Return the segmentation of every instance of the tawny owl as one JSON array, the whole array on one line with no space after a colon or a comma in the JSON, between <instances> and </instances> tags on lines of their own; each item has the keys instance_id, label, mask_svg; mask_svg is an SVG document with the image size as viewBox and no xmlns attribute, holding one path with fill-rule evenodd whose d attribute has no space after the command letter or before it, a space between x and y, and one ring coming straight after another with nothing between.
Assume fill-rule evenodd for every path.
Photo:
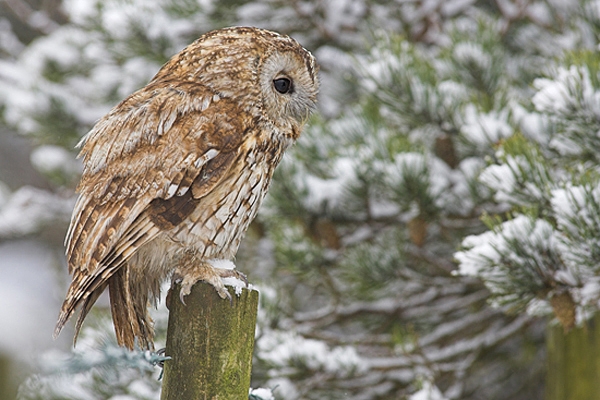
<instances>
[{"instance_id":1,"label":"tawny owl","mask_svg":"<svg viewBox=\"0 0 600 400\"><path fill-rule=\"evenodd\" d=\"M61 310L55 332L55 337L77 308L82 307L76 325L75 340L87 314L101 293L108 287L112 314L118 343L123 346L149 348L153 347L153 324L146 307L158 300L161 282L173 273L182 279L182 294L186 296L195 282L202 279L213 285L223 299L229 295L221 280L224 276L239 275L234 270L218 269L211 264L211 260L232 260L245 233L268 189L273 172L284 152L300 135L302 127L315 107L318 88L318 67L313 56L290 37L257 28L235 27L218 30L205 34L166 63L148 85L128 97L101 119L80 143L84 169L78 189L79 195L66 238L67 258L72 281Z\"/></svg>"}]
</instances>

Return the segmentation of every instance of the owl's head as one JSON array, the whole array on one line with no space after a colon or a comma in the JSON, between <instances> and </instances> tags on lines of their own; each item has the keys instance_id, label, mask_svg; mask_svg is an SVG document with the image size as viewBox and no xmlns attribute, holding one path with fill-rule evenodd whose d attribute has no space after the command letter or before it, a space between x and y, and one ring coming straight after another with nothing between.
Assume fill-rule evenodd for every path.
<instances>
[{"instance_id":1,"label":"owl's head","mask_svg":"<svg viewBox=\"0 0 600 400\"><path fill-rule=\"evenodd\" d=\"M206 33L167 63L154 79L167 80L175 77L196 83L211 90L220 97L235 100L241 108L279 128L296 131L299 135L299 130L316 107L317 97L319 87L318 66L313 55L292 38L267 30L250 27L233 27L213 31Z\"/></svg>"},{"instance_id":2,"label":"owl's head","mask_svg":"<svg viewBox=\"0 0 600 400\"><path fill-rule=\"evenodd\" d=\"M271 121L292 120L301 125L305 122L316 107L317 97L319 88L318 71L318 66L313 55L292 38L275 34L269 32L271 35L265 44L265 54L258 66L258 76L265 112Z\"/></svg>"}]
</instances>

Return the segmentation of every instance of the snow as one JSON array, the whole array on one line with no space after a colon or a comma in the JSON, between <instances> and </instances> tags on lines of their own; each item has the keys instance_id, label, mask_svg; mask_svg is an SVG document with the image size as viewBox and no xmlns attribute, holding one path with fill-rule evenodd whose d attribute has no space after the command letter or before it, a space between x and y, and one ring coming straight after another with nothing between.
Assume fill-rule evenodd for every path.
<instances>
[{"instance_id":1,"label":"snow","mask_svg":"<svg viewBox=\"0 0 600 400\"><path fill-rule=\"evenodd\" d=\"M460 163L458 167L463 174L467 180L472 180L476 178L480 173L485 165L485 162L481 158L475 157L470 157L463 159Z\"/></svg>"},{"instance_id":2,"label":"snow","mask_svg":"<svg viewBox=\"0 0 600 400\"><path fill-rule=\"evenodd\" d=\"M18 54L24 49L24 45L19 41L17 37L12 31L12 27L10 22L6 19L0 17L0 50L14 56Z\"/></svg>"},{"instance_id":3,"label":"snow","mask_svg":"<svg viewBox=\"0 0 600 400\"><path fill-rule=\"evenodd\" d=\"M506 138L512 135L514 131L508 122L508 110L506 109L500 112L493 111L488 113L483 113L478 111L474 104L470 104L465 108L464 119L464 123L460 128L463 136L471 143L475 145L478 151L484 152L496 144L502 139Z\"/></svg>"},{"instance_id":4,"label":"snow","mask_svg":"<svg viewBox=\"0 0 600 400\"><path fill-rule=\"evenodd\" d=\"M576 287L574 286L579 286L580 284L578 277L572 272L574 271L566 270L559 270L555 272L554 276L554 280L565 285Z\"/></svg>"},{"instance_id":5,"label":"snow","mask_svg":"<svg viewBox=\"0 0 600 400\"><path fill-rule=\"evenodd\" d=\"M52 173L59 172L71 176L79 175L83 169L81 163L76 160L73 154L62 147L54 145L42 145L34 149L30 157L33 165L42 173Z\"/></svg>"},{"instance_id":6,"label":"snow","mask_svg":"<svg viewBox=\"0 0 600 400\"><path fill-rule=\"evenodd\" d=\"M514 190L517 180L509 164L496 165L492 165L483 170L479 178L482 183L495 190L495 199L499 202L510 202L513 198L512 194Z\"/></svg>"},{"instance_id":7,"label":"snow","mask_svg":"<svg viewBox=\"0 0 600 400\"><path fill-rule=\"evenodd\" d=\"M42 227L46 227L59 221L65 221L69 219L74 205L74 199L66 199L47 191L31 187L24 186L14 193L10 198L0 209L0 237L4 238L19 237L39 232Z\"/></svg>"},{"instance_id":8,"label":"snow","mask_svg":"<svg viewBox=\"0 0 600 400\"><path fill-rule=\"evenodd\" d=\"M394 158L393 164L381 163L381 168L386 176L386 181L390 188L402 188L407 187L407 183L415 181L423 181L423 178L428 178L425 184L427 187L427 193L438 200L441 200L437 196L448 188L451 174L447 165L436 158L428 157L423 154L412 152L398 153Z\"/></svg>"},{"instance_id":9,"label":"snow","mask_svg":"<svg viewBox=\"0 0 600 400\"><path fill-rule=\"evenodd\" d=\"M469 94L465 86L457 82L449 80L439 82L436 89L438 90L441 101L441 106L447 110L451 111L455 109L457 104L464 102L468 99Z\"/></svg>"},{"instance_id":10,"label":"snow","mask_svg":"<svg viewBox=\"0 0 600 400\"><path fill-rule=\"evenodd\" d=\"M549 303L546 299L533 299L527 306L526 311L528 315L534 316L541 317L549 315L553 312L552 308Z\"/></svg>"},{"instance_id":11,"label":"snow","mask_svg":"<svg viewBox=\"0 0 600 400\"><path fill-rule=\"evenodd\" d=\"M517 123L522 133L527 137L542 145L546 146L550 140L549 129L549 121L547 117L541 114L533 112L529 112L522 107L515 104L511 109L514 119Z\"/></svg>"},{"instance_id":12,"label":"snow","mask_svg":"<svg viewBox=\"0 0 600 400\"><path fill-rule=\"evenodd\" d=\"M234 287L235 293L238 297L241 295L243 289L245 288L249 290L255 290L252 284L247 284L242 280L236 277L227 277L222 279L224 285ZM230 270L235 270L236 266L231 260L217 259L212 259L207 261L210 264L215 268L219 269Z\"/></svg>"},{"instance_id":13,"label":"snow","mask_svg":"<svg viewBox=\"0 0 600 400\"><path fill-rule=\"evenodd\" d=\"M550 114L563 115L569 115L575 110L581 108L597 118L600 118L600 92L596 91L592 83L589 71L587 67L580 67L573 65L568 68L563 67L559 67L556 72L556 77L552 79L544 78L535 79L533 85L537 92L531 100L538 111Z\"/></svg>"},{"instance_id":14,"label":"snow","mask_svg":"<svg viewBox=\"0 0 600 400\"><path fill-rule=\"evenodd\" d=\"M547 5L541 2L534 2L528 5L527 14L534 20L538 23L542 25L548 25L554 23L553 17L552 13L553 13Z\"/></svg>"},{"instance_id":15,"label":"snow","mask_svg":"<svg viewBox=\"0 0 600 400\"><path fill-rule=\"evenodd\" d=\"M275 400L275 396L274 398L272 391L270 389L260 388L254 389L250 388L249 393L251 399L254 400Z\"/></svg>"},{"instance_id":16,"label":"snow","mask_svg":"<svg viewBox=\"0 0 600 400\"><path fill-rule=\"evenodd\" d=\"M235 294L239 297L244 289L252 290L256 290L255 289L253 285L249 283L247 284L242 280L238 278L234 277L225 277L227 278L222 278L222 281L224 285L233 287L235 290Z\"/></svg>"},{"instance_id":17,"label":"snow","mask_svg":"<svg viewBox=\"0 0 600 400\"><path fill-rule=\"evenodd\" d=\"M331 68L337 70L349 70L354 67L352 56L336 47L330 46L325 45L318 48L314 53L315 58L319 60L319 64L323 69L324 67Z\"/></svg>"},{"instance_id":18,"label":"snow","mask_svg":"<svg viewBox=\"0 0 600 400\"><path fill-rule=\"evenodd\" d=\"M482 234L465 237L462 243L464 249L454 255L459 264L459 273L481 277L489 289L498 297L493 298L492 305L513 304L524 306L530 315L547 315L553 312L547 300L553 296L554 291L550 289L546 297L539 297L541 289L555 287L559 290L568 290L575 302L577 323L584 321L600 306L600 280L596 263L590 265L589 261L600 247L599 233L600 225L599 221L586 220L589 216L588 212L590 208L598 209L598 198L594 205L587 204L582 197L571 193L578 193L580 188L567 188L553 191L552 209L556 210L557 222L555 227L548 221L523 215L519 215ZM589 192L585 196L586 201L590 201ZM537 291L530 287L538 287Z\"/></svg>"},{"instance_id":19,"label":"snow","mask_svg":"<svg viewBox=\"0 0 600 400\"><path fill-rule=\"evenodd\" d=\"M476 1L474 0L447 0L440 3L442 13L446 16L454 16L468 8L472 4Z\"/></svg>"},{"instance_id":20,"label":"snow","mask_svg":"<svg viewBox=\"0 0 600 400\"><path fill-rule=\"evenodd\" d=\"M369 215L376 219L382 219L388 217L392 217L399 214L401 210L397 202L391 201L387 201L383 199L374 198L369 204ZM355 233L349 237L343 239L349 243L361 239L363 233L367 233L371 234L370 229L366 228L366 231L359 228Z\"/></svg>"},{"instance_id":21,"label":"snow","mask_svg":"<svg viewBox=\"0 0 600 400\"><path fill-rule=\"evenodd\" d=\"M454 256L459 263L459 273L465 275L496 274L491 268L499 264L502 257L518 257L509 250L508 242L515 239L521 242L531 252L528 256L535 257L536 249L549 249L554 248L554 232L552 227L546 220L532 220L523 214L516 217L503 223L495 230L485 232L479 235L471 235L462 240L462 247L468 250L456 252Z\"/></svg>"},{"instance_id":22,"label":"snow","mask_svg":"<svg viewBox=\"0 0 600 400\"><path fill-rule=\"evenodd\" d=\"M148 82L150 77L156 74L160 68L160 64L149 62L146 58L140 57L132 57L125 62L122 67L122 71L118 72L122 80L119 85L118 92L119 97L125 98Z\"/></svg>"},{"instance_id":23,"label":"snow","mask_svg":"<svg viewBox=\"0 0 600 400\"><path fill-rule=\"evenodd\" d=\"M335 347L331 350L325 342L312 339L307 339L294 332L270 331L264 332L262 337L255 343L259 350L260 358L277 367L291 366L300 363L310 370L317 371L322 370L342 376L346 376L357 370L363 369L363 363L355 348L348 346Z\"/></svg>"},{"instance_id":24,"label":"snow","mask_svg":"<svg viewBox=\"0 0 600 400\"><path fill-rule=\"evenodd\" d=\"M215 268L219 269L232 270L236 269L236 265L230 260L220 259L212 259L207 261Z\"/></svg>"},{"instance_id":25,"label":"snow","mask_svg":"<svg viewBox=\"0 0 600 400\"><path fill-rule=\"evenodd\" d=\"M20 240L0 242L0 269L2 276L0 283L0 297L2 301L0 312L0 353L8 354L16 359L29 362L35 360L42 351L57 344L52 342L51 335L58 309L60 304L56 295L54 264L58 262L56 253L35 240Z\"/></svg>"},{"instance_id":26,"label":"snow","mask_svg":"<svg viewBox=\"0 0 600 400\"><path fill-rule=\"evenodd\" d=\"M68 10L69 16L73 23L80 25L97 15L98 11L97 4L98 4L97 0L64 0L63 4L64 10Z\"/></svg>"},{"instance_id":27,"label":"snow","mask_svg":"<svg viewBox=\"0 0 600 400\"><path fill-rule=\"evenodd\" d=\"M424 155L417 153L401 153L396 155L394 161L398 169L399 175L405 174L416 175L420 175L425 173L427 169L427 163Z\"/></svg>"},{"instance_id":28,"label":"snow","mask_svg":"<svg viewBox=\"0 0 600 400\"><path fill-rule=\"evenodd\" d=\"M592 306L591 309L592 311L596 310L600 305L600 277L595 276L589 278L584 282L583 287L579 290L577 294L582 305L588 306Z\"/></svg>"},{"instance_id":29,"label":"snow","mask_svg":"<svg viewBox=\"0 0 600 400\"><path fill-rule=\"evenodd\" d=\"M456 45L453 50L453 56L456 61L466 66L475 65L480 71L487 71L491 70L493 61L490 55L484 51L480 44L472 42L461 42Z\"/></svg>"},{"instance_id":30,"label":"snow","mask_svg":"<svg viewBox=\"0 0 600 400\"><path fill-rule=\"evenodd\" d=\"M556 189L551 192L552 196L551 200L552 208L555 213L558 225L572 234L576 233L580 227L585 226L589 227L598 226L599 221L595 219L595 214L591 208L594 205L587 202L593 199L595 204L600 204L600 189L581 186L576 186L568 185L564 188Z\"/></svg>"},{"instance_id":31,"label":"snow","mask_svg":"<svg viewBox=\"0 0 600 400\"><path fill-rule=\"evenodd\" d=\"M433 384L429 381L425 381L423 384L423 388L409 397L409 400L446 400L446 399L438 388Z\"/></svg>"},{"instance_id":32,"label":"snow","mask_svg":"<svg viewBox=\"0 0 600 400\"><path fill-rule=\"evenodd\" d=\"M291 400L301 400L299 390L291 379L284 377L278 377L276 378L272 378L268 380L269 385L274 388L275 393L277 394L280 399Z\"/></svg>"},{"instance_id":33,"label":"snow","mask_svg":"<svg viewBox=\"0 0 600 400\"><path fill-rule=\"evenodd\" d=\"M321 210L325 205L329 209L334 209L341 204L348 186L355 178L354 172L356 161L349 158L340 157L336 160L331 172L332 177L327 179L308 174L301 176L305 180L301 183L309 193L304 200L307 208L315 210Z\"/></svg>"},{"instance_id":34,"label":"snow","mask_svg":"<svg viewBox=\"0 0 600 400\"><path fill-rule=\"evenodd\" d=\"M553 190L552 194L551 203L557 223L557 228L561 233L560 240L557 245L565 264L565 270L557 271L555 275L555 280L567 286L575 288L572 294L581 297L581 305L587 306L597 301L600 297L597 292L596 284L594 280L599 270L595 263L590 264L589 260L593 260L600 247L600 222L597 213L600 203L600 189L594 186L575 186L568 184L562 188Z\"/></svg>"}]
</instances>

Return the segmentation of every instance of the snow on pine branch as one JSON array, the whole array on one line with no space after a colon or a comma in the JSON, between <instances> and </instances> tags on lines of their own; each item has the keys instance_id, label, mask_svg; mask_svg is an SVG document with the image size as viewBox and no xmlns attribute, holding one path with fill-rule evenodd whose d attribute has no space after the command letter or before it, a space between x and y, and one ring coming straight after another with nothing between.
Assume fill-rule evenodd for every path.
<instances>
[{"instance_id":1,"label":"snow on pine branch","mask_svg":"<svg viewBox=\"0 0 600 400\"><path fill-rule=\"evenodd\" d=\"M547 314L552 312L554 298L558 296L569 296L570 307L574 318L571 323L578 323L589 317L600 305L600 271L596 262L600 252L600 190L594 187L568 187L552 190L552 214L556 219L556 227L546 220L524 215L519 215L480 235L469 236L462 241L463 250L455 254L461 274L479 276L494 295L494 304L527 311L533 314Z\"/></svg>"},{"instance_id":2,"label":"snow on pine branch","mask_svg":"<svg viewBox=\"0 0 600 400\"><path fill-rule=\"evenodd\" d=\"M523 215L519 216L500 225L497 229L478 235L469 236L463 240L462 244L466 249L455 254L455 258L460 262L459 272L463 274L480 276L494 295L498 304L511 304L525 307L537 294L542 295L543 289L549 289L555 272L562 267L562 261L559 254L556 250L556 235L551 225L543 220L535 220Z\"/></svg>"},{"instance_id":3,"label":"snow on pine branch","mask_svg":"<svg viewBox=\"0 0 600 400\"><path fill-rule=\"evenodd\" d=\"M596 264L600 253L600 193L597 188L600 181L600 167L596 164L600 158L598 153L600 125L600 61L593 54L582 52L571 56L575 64L552 67L557 71L553 77L538 78L534 82L535 93L530 103L538 113L528 113L518 107L514 107L527 136L519 134L513 135L502 141L496 153L497 163L484 168L479 180L494 192L494 199L512 214L504 223L501 216L489 218L490 230L482 234L466 237L462 242L463 250L455 254L461 274L479 276L494 295L494 303L536 314L554 313L562 324L569 327L584 320L600 307L600 270Z\"/></svg>"},{"instance_id":4,"label":"snow on pine branch","mask_svg":"<svg viewBox=\"0 0 600 400\"><path fill-rule=\"evenodd\" d=\"M555 126L556 134L551 137L551 148L556 149L562 156L579 156L589 154L593 155L596 161L600 160L600 155L597 150L600 146L600 139L596 133L600 131L600 97L599 70L597 65L590 64L562 66L555 67L551 78L539 78L534 81L533 85L537 92L532 98L532 102L536 110L550 119Z\"/></svg>"},{"instance_id":5,"label":"snow on pine branch","mask_svg":"<svg viewBox=\"0 0 600 400\"><path fill-rule=\"evenodd\" d=\"M293 374L288 368L305 368L312 371L322 371L342 377L350 376L356 372L361 372L364 368L363 362L354 347L337 347L330 349L325 342L305 338L293 332L266 331L257 343L258 356L261 360L274 367L273 374L278 368L287 367L287 374Z\"/></svg>"},{"instance_id":6,"label":"snow on pine branch","mask_svg":"<svg viewBox=\"0 0 600 400\"><path fill-rule=\"evenodd\" d=\"M5 203L0 205L0 239L6 239L25 236L38 233L42 230L52 226L57 223L66 228L67 221L69 220L74 204L74 199L70 198L65 198L47 191L28 186L24 186L11 195Z\"/></svg>"}]
</instances>

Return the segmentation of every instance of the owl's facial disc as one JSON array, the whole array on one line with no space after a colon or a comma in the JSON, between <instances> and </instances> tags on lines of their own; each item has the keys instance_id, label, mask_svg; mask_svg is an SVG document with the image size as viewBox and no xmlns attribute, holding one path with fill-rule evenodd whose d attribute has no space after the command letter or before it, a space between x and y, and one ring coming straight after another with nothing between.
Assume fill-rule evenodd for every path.
<instances>
[{"instance_id":1,"label":"owl's facial disc","mask_svg":"<svg viewBox=\"0 0 600 400\"><path fill-rule=\"evenodd\" d=\"M318 80L312 63L307 63L305 59L312 59L309 53L302 49L302 53L287 51L275 51L268 56L262 66L260 76L266 115L270 120L278 125L292 125L298 128L304 124L315 108L318 89Z\"/></svg>"}]
</instances>

